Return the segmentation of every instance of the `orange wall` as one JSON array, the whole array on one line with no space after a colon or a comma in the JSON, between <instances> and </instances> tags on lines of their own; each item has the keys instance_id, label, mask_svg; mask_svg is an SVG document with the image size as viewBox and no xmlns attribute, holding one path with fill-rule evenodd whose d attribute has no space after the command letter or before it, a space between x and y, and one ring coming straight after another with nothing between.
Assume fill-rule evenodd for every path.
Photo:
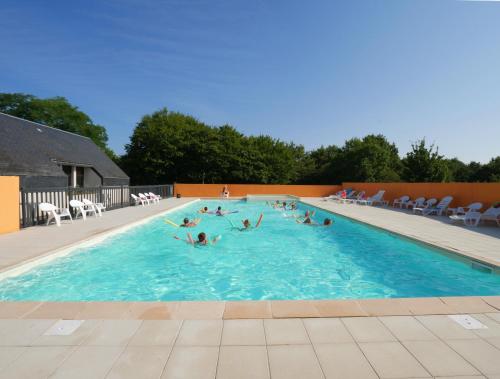
<instances>
[{"instance_id":1,"label":"orange wall","mask_svg":"<svg viewBox=\"0 0 500 379\"><path fill-rule=\"evenodd\" d=\"M11 232L19 230L20 223L19 212L19 177L15 176L0 176L0 234Z\"/></svg>"},{"instance_id":2,"label":"orange wall","mask_svg":"<svg viewBox=\"0 0 500 379\"><path fill-rule=\"evenodd\" d=\"M338 185L270 185L248 184L227 184L231 197L237 197L249 195L280 194L292 195L306 197L316 197L327 196L339 191L342 187ZM184 197L220 197L224 184L182 184L176 183L174 186L174 195L180 194Z\"/></svg>"},{"instance_id":3,"label":"orange wall","mask_svg":"<svg viewBox=\"0 0 500 379\"><path fill-rule=\"evenodd\" d=\"M375 194L378 190L382 189L386 190L384 198L390 201L401 196L406 195L413 199L422 196L426 198L435 198L439 199L448 195L453 196L452 206L464 206L476 201L483 202L483 210L489 207L492 203L500 201L500 183L343 183L343 187L366 191L368 196Z\"/></svg>"}]
</instances>

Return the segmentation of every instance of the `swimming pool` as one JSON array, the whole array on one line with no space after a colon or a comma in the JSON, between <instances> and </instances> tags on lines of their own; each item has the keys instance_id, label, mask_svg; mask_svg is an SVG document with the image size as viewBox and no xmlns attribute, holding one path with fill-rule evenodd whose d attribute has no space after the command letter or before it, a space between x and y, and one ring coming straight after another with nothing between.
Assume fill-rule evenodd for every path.
<instances>
[{"instance_id":1,"label":"swimming pool","mask_svg":"<svg viewBox=\"0 0 500 379\"><path fill-rule=\"evenodd\" d=\"M315 219L321 222L326 216L335 220L334 227L312 227L298 224L289 212L278 211L261 202L209 200L196 202L104 240L92 246L77 248L71 253L35 267L25 273L0 280L0 300L81 301L230 300L299 299L338 299L483 295L500 295L500 275L473 269L470 261L454 259L431 248L378 229L317 209ZM173 238L174 233L184 239L187 230L196 235L203 230L211 237L222 235L217 245L194 247ZM264 216L261 228L241 232L233 228L231 224L240 225L242 218L249 218L254 224L262 212ZM215 209L218 205L239 212L222 217L209 214L198 215L197 210L204 206ZM202 219L198 226L190 229L176 228L164 222L166 218L178 223L185 217ZM299 202L299 212L314 208Z\"/></svg>"}]
</instances>

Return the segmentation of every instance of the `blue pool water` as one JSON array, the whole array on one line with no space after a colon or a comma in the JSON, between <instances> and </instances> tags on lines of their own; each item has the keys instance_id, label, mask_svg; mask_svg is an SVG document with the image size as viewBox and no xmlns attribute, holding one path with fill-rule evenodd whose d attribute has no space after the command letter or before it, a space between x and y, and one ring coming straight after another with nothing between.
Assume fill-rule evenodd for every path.
<instances>
[{"instance_id":1,"label":"blue pool water","mask_svg":"<svg viewBox=\"0 0 500 379\"><path fill-rule=\"evenodd\" d=\"M78 249L69 255L59 258L16 277L7 278L0 282L0 300L88 301L101 300L153 301L158 300L250 300L273 299L334 299L482 295L500 295L500 276L472 269L470 262L453 259L428 247L327 212L316 210L315 220L321 221L326 217L333 217L335 224L329 228L300 225L292 218L286 218L282 211L275 210L261 202L231 201L202 201L174 211L121 234L113 236L95 246ZM172 227L163 221L167 218L179 223L184 217L201 217L202 221L197 227L188 229L194 235L202 231L213 237L219 234L223 237L216 246L194 247L173 238L174 233L185 238L186 229ZM229 220L238 225L246 217L255 222L261 212L265 215L260 229L241 232L232 228ZM212 215L198 215L196 211L205 205L214 210L218 204L240 212L223 217ZM313 207L299 203L300 212Z\"/></svg>"}]
</instances>

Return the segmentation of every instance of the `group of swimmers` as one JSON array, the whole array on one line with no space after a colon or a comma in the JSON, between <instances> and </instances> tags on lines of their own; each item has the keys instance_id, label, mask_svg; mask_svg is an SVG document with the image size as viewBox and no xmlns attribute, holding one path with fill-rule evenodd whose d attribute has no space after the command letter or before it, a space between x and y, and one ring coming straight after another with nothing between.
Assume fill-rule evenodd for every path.
<instances>
[{"instance_id":1,"label":"group of swimmers","mask_svg":"<svg viewBox=\"0 0 500 379\"><path fill-rule=\"evenodd\" d=\"M329 226L333 225L333 221L329 218L325 218L321 224L316 222L311 218L315 215L315 211L310 212L308 209L303 216L298 215L293 213L290 215L285 215L285 217L289 217L296 218L297 223L303 224L311 226ZM289 204L285 201L279 202L281 201L277 200L273 203L267 202L265 203L275 209L289 210L293 211L297 210L297 204L293 201Z\"/></svg>"},{"instance_id":2,"label":"group of swimmers","mask_svg":"<svg viewBox=\"0 0 500 379\"><path fill-rule=\"evenodd\" d=\"M307 210L303 216L295 214L285 217L292 217L296 219L296 222L302 224L310 226L323 226L327 227L333 225L333 221L329 218L325 218L321 224L313 220L315 213L316 212ZM210 240L204 232L200 232L196 241L189 232L185 241L186 243L193 245L203 245L216 244L221 237L220 235ZM242 223L242 227L235 226L232 221L228 219L229 222L234 229L241 231L245 231L257 228L261 225L263 218L263 214L261 213L259 218L255 224L255 226L253 226L248 218L241 221ZM272 203L267 202L267 204L275 209L295 211L297 210L297 205L295 201L288 204L284 201L275 200L277 202ZM237 213L238 211L223 210L220 205L215 211L211 211L205 206L197 212L201 214L213 214L217 216L224 216L228 214ZM197 218L192 220L186 217L180 225L177 226L186 228L195 227L201 222L201 218ZM164 220L175 226L177 225L168 220ZM177 236L174 236L176 240L183 240Z\"/></svg>"}]
</instances>

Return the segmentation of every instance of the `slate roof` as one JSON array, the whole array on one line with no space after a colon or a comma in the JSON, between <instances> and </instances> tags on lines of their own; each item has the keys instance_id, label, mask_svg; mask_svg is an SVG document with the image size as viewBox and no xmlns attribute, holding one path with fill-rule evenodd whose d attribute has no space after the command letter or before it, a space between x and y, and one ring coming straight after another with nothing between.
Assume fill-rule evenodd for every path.
<instances>
[{"instance_id":1,"label":"slate roof","mask_svg":"<svg viewBox=\"0 0 500 379\"><path fill-rule=\"evenodd\" d=\"M128 179L127 175L89 138L5 114L0 112L0 175L27 175L50 176L66 176L62 170L61 164L93 167L103 178L111 178Z\"/></svg>"}]
</instances>

